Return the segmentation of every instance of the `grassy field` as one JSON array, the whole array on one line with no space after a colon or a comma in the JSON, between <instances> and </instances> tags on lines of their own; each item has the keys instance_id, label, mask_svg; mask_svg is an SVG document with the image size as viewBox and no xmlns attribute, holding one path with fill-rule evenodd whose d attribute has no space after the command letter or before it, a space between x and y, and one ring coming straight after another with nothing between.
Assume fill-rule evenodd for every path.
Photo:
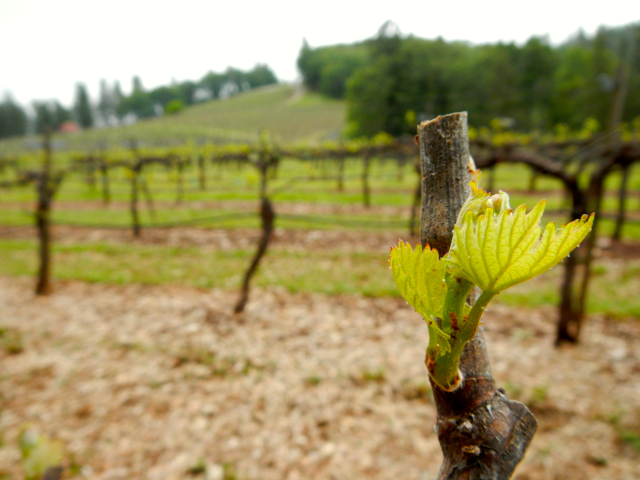
<instances>
[{"instance_id":1,"label":"grassy field","mask_svg":"<svg viewBox=\"0 0 640 480\"><path fill-rule=\"evenodd\" d=\"M344 191L337 191L334 166L283 160L277 179L270 180L270 189L278 216L277 227L286 231L342 231L361 232L364 239L368 232L393 232L393 238L406 238L410 203L417 178L407 164L399 171L396 162L374 162L371 171L372 208L362 207L361 164L356 159L346 163ZM63 239L54 246L54 278L104 283L174 284L210 288L236 289L239 285L242 273L253 253L253 245L221 251L212 247L159 245L98 242L79 242ZM186 171L184 200L176 205L175 175L158 167L150 170L145 175L154 199L155 216L151 215L142 197L139 204L143 226L180 225L231 230L260 228L257 213L257 174L251 166L232 167L221 170L209 170L207 190L198 190L196 169ZM386 255L382 252L345 250L343 242L332 248L319 251L289 251L282 245L271 248L256 280L258 285L282 287L291 292L317 292L331 294L362 294L375 297L398 294L386 269ZM112 205L102 206L100 186L89 187L81 175L75 174L66 179L54 205L53 222L63 225L128 228L130 224L129 200L130 188L124 170L111 175ZM633 295L620 294L636 290L640 263L603 260L598 264L588 310L618 316L640 316L640 301ZM495 186L512 192L512 206L525 202L530 205L545 197L549 212L545 221L566 222L566 202L553 179L539 178L539 192L527 192L529 170L522 166L504 165L496 170ZM0 241L0 275L34 275L36 270L36 240L6 238ZM561 268L557 268L539 280L500 295L500 301L507 304L537 306L557 303ZM34 189L29 188L0 191L0 225L27 226L33 223ZM640 224L635 213L640 209L640 197L632 196L628 202L632 220L625 225L624 238L628 241L640 240ZM604 202L607 215L612 217L617 207L616 189L620 178L613 174L607 185L610 191ZM614 228L612 218L602 218L600 234L606 238ZM630 183L633 190L640 188L640 171L636 167Z\"/></svg>"},{"instance_id":2,"label":"grassy field","mask_svg":"<svg viewBox=\"0 0 640 480\"><path fill-rule=\"evenodd\" d=\"M132 244L104 242L80 243L66 242L53 245L54 278L61 280L79 280L94 283L161 285L166 284L205 288L236 289L241 283L243 271L249 263L254 252L252 248L221 250L205 246L200 247ZM257 286L283 288L291 293L360 294L371 297L400 296L388 271L387 256L377 251L347 251L337 246L335 250L291 251L284 245L276 245L268 252L255 280ZM634 293L640 289L640 260L600 259L594 268L594 277L588 304L588 311L618 317L632 316L640 318L640 299ZM507 305L535 307L558 304L559 288L563 268L556 268L524 285L517 286L501 294L496 301ZM22 240L0 239L0 275L19 276L35 276L37 269L37 240Z\"/></svg>"},{"instance_id":3,"label":"grassy field","mask_svg":"<svg viewBox=\"0 0 640 480\"><path fill-rule=\"evenodd\" d=\"M407 238L409 214L414 190L418 180L410 164L399 166L394 160L373 160L370 172L371 208L363 207L362 160L355 158L346 160L343 190L338 190L336 164L283 159L276 177L269 180L269 193L278 215L276 227L291 231L338 231L361 232L364 239L369 233L393 232L393 238ZM213 101L186 109L178 118L168 116L119 129L96 131L65 137L71 146L103 141L137 137L152 143L162 135L165 140L180 139L183 134L213 136L223 129L228 138L246 141L269 123L271 133L284 142L320 140L340 130L345 107L340 103L296 91L292 86L278 85L249 92L224 101ZM70 241L54 244L55 278L110 283L173 284L237 289L243 271L253 254L253 245L223 251L205 247ZM258 207L258 172L250 165L207 166L207 189L200 190L195 166L185 170L183 196L178 204L176 172L157 165L147 168L142 175L153 199L153 212L148 207L144 195L140 195L139 208L143 228L172 226L231 230L259 228ZM389 275L385 275L386 254L375 251L345 251L339 241L332 250L292 252L281 246L270 250L256 284L280 286L292 292L317 292L331 294L360 293L372 297L398 295ZM100 179L90 186L82 173L69 173L55 199L52 217L54 224L98 228L130 228L130 182L125 169L110 170L111 205L103 206ZM639 267L635 262L603 261L596 266L597 273L589 305L590 311L620 316L640 316L640 302L631 295L620 296L620 291L634 291ZM494 187L510 192L512 207L525 202L530 206L545 197L547 205L546 221L555 220L558 225L566 221L568 203L557 180L542 176L537 181L537 192L528 192L530 169L520 165L502 165L495 170ZM0 240L0 275L34 275L36 267L36 241L6 236ZM19 227L32 225L36 193L33 187L0 190L0 225ZM500 302L536 306L557 303L560 268L524 289L517 288L502 295ZM599 234L606 238L613 230L620 176L616 172L608 177ZM640 241L640 196L634 193L628 200L629 221L622 232L625 241ZM629 183L630 192L640 192L640 168L634 167ZM63 166L63 155L53 159Z\"/></svg>"},{"instance_id":4,"label":"grassy field","mask_svg":"<svg viewBox=\"0 0 640 480\"><path fill-rule=\"evenodd\" d=\"M175 115L167 115L154 119L144 120L132 125L116 128L98 129L72 134L55 134L54 139L58 148L89 151L103 148L102 144L113 146L125 144L132 138L144 145L182 144L189 140L200 141L212 141L217 143L252 142L256 140L260 131L267 130L277 143L288 144L300 142L315 142L338 136L344 127L345 107L344 102L328 99L312 93L304 93L295 86L280 84L260 88L223 100L215 100L189 107ZM0 142L0 153L21 151L26 144L36 148L41 142L35 138L6 140Z\"/></svg>"}]
</instances>

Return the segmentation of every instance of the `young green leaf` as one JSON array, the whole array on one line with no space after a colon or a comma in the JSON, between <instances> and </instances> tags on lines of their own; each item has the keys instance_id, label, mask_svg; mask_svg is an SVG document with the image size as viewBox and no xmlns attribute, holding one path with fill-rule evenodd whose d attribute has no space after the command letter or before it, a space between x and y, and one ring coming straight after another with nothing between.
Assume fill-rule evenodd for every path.
<instances>
[{"instance_id":1,"label":"young green leaf","mask_svg":"<svg viewBox=\"0 0 640 480\"><path fill-rule=\"evenodd\" d=\"M540 225L540 219L544 210L545 202L541 201L526 215L526 205L522 205L514 211L503 208L497 216L492 208L486 208L483 214L475 218L472 211L468 209L460 223L455 226L452 247L446 260L450 273L457 277L464 278L472 282L484 291L498 293L512 286L530 279L548 270L565 258L585 237L591 229L593 221L593 214L563 225L558 231L553 223L549 223L543 231Z\"/></svg>"},{"instance_id":2,"label":"young green leaf","mask_svg":"<svg viewBox=\"0 0 640 480\"><path fill-rule=\"evenodd\" d=\"M449 344L446 340L450 337L436 323L435 318L442 316L446 292L445 273L445 263L440 260L437 250L428 248L423 251L420 245L416 246L415 250L407 243L400 240L398 246L392 247L389 258L390 267L399 291L405 300L426 320L430 331L444 341L440 352L448 351Z\"/></svg>"}]
</instances>

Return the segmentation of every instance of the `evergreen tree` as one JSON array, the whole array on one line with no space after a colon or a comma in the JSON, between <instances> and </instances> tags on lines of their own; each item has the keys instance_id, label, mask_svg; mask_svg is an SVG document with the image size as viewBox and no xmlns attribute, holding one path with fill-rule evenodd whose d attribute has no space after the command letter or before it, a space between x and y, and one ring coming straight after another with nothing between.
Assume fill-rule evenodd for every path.
<instances>
[{"instance_id":1,"label":"evergreen tree","mask_svg":"<svg viewBox=\"0 0 640 480\"><path fill-rule=\"evenodd\" d=\"M109 87L105 79L100 79L100 89L98 107L98 111L103 123L106 124L110 121L109 120L115 113L117 106L115 99L115 93L109 89Z\"/></svg>"},{"instance_id":2,"label":"evergreen tree","mask_svg":"<svg viewBox=\"0 0 640 480\"><path fill-rule=\"evenodd\" d=\"M120 113L121 109L120 105L124 97L121 87L120 82L116 79L113 90L113 102L114 114L118 120L122 119Z\"/></svg>"},{"instance_id":3,"label":"evergreen tree","mask_svg":"<svg viewBox=\"0 0 640 480\"><path fill-rule=\"evenodd\" d=\"M86 88L81 82L76 85L76 97L74 107L74 112L79 124L83 128L91 128L93 125L93 117L89 97Z\"/></svg>"},{"instance_id":4,"label":"evergreen tree","mask_svg":"<svg viewBox=\"0 0 640 480\"><path fill-rule=\"evenodd\" d=\"M55 130L55 126L54 121L54 116L47 102L34 102L33 105L35 112L36 116L35 121L35 130L37 134L41 134L47 129Z\"/></svg>"},{"instance_id":5,"label":"evergreen tree","mask_svg":"<svg viewBox=\"0 0 640 480\"><path fill-rule=\"evenodd\" d=\"M277 83L277 78L267 65L263 64L257 64L253 70L249 71L246 75L246 79L249 84L251 88L254 88L266 85Z\"/></svg>"},{"instance_id":6,"label":"evergreen tree","mask_svg":"<svg viewBox=\"0 0 640 480\"><path fill-rule=\"evenodd\" d=\"M154 102L149 93L145 92L141 80L139 76L134 76L132 82L133 92L127 97L123 97L119 103L118 110L118 114L122 117L128 114L133 114L138 118L149 118L156 115L154 106Z\"/></svg>"},{"instance_id":7,"label":"evergreen tree","mask_svg":"<svg viewBox=\"0 0 640 480\"><path fill-rule=\"evenodd\" d=\"M26 134L27 121L27 117L23 109L13 101L13 100L8 93L2 103L0 103L0 138L5 138L15 136L20 136Z\"/></svg>"},{"instance_id":8,"label":"evergreen tree","mask_svg":"<svg viewBox=\"0 0 640 480\"><path fill-rule=\"evenodd\" d=\"M136 75L136 76L133 77L132 82L132 93L140 92L144 92L144 88L140 77Z\"/></svg>"}]
</instances>

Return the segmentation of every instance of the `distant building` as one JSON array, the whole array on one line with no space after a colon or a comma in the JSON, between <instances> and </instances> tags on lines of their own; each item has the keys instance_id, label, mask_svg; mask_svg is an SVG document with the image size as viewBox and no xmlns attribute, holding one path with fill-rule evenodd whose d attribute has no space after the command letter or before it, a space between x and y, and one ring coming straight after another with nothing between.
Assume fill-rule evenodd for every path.
<instances>
[{"instance_id":1,"label":"distant building","mask_svg":"<svg viewBox=\"0 0 640 480\"><path fill-rule=\"evenodd\" d=\"M62 123L59 127L58 131L65 133L73 133L78 132L82 129L81 128L78 123L77 123L73 121L67 121Z\"/></svg>"}]
</instances>

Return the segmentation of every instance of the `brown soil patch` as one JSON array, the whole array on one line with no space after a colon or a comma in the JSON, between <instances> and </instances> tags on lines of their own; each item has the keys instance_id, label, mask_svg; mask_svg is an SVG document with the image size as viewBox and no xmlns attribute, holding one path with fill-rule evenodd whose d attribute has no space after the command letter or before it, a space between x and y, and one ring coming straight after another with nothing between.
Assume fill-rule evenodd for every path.
<instances>
[{"instance_id":1,"label":"brown soil patch","mask_svg":"<svg viewBox=\"0 0 640 480\"><path fill-rule=\"evenodd\" d=\"M144 228L140 238L135 239L129 229L106 229L60 226L52 226L54 242L70 243L105 242L124 243L138 245L165 245L175 247L206 246L222 250L231 250L241 248L255 248L261 233L255 229L235 229L231 230L198 228ZM282 248L308 251L314 249L352 251L375 251L387 254L391 246L398 242L397 234L390 232L368 231L308 230L287 230L276 227L270 248ZM0 226L0 238L30 240L38 237L34 227L14 226ZM418 238L413 238L403 234L403 239L417 244Z\"/></svg>"},{"instance_id":2,"label":"brown soil patch","mask_svg":"<svg viewBox=\"0 0 640 480\"><path fill-rule=\"evenodd\" d=\"M423 322L400 299L293 295L275 289L254 291L245 316L235 317L230 313L237 293L171 287L109 286L72 282L56 284L55 294L45 298L33 298L31 280L0 277L0 326L19 330L24 338L24 352L16 354L0 353L0 428L5 446L0 447L0 467L12 478L20 478L21 470L16 442L20 427L28 421L63 441L68 452L82 465L86 479L194 479L186 472L202 459L207 466L208 478L221 478L222 464L233 464L238 479L434 479L442 456L433 428L435 417L423 363L427 332ZM495 377L511 397L527 402L538 415L540 429L515 477L520 480L566 479L640 479L639 453L621 439L619 429L640 432L640 323L588 318L580 347L552 348L554 309L517 309L492 305L484 321Z\"/></svg>"},{"instance_id":3,"label":"brown soil patch","mask_svg":"<svg viewBox=\"0 0 640 480\"><path fill-rule=\"evenodd\" d=\"M105 242L124 243L138 245L163 245L177 247L206 246L221 250L230 250L242 248L255 248L261 233L255 229L211 229L194 227L158 228L144 228L140 238L135 239L129 229L118 229L52 226L54 242L70 243ZM326 230L288 230L276 228L270 247L304 251L315 250L339 250L347 252L364 251L373 251L387 254L390 247L398 243L398 233L386 231ZM616 242L603 238L598 241L598 247L595 251L596 257L631 260L640 258L640 242L628 240ZM38 236L34 227L16 226L0 226L0 238L11 239L32 240ZM400 238L416 245L420 239L408 235L405 230Z\"/></svg>"}]
</instances>

